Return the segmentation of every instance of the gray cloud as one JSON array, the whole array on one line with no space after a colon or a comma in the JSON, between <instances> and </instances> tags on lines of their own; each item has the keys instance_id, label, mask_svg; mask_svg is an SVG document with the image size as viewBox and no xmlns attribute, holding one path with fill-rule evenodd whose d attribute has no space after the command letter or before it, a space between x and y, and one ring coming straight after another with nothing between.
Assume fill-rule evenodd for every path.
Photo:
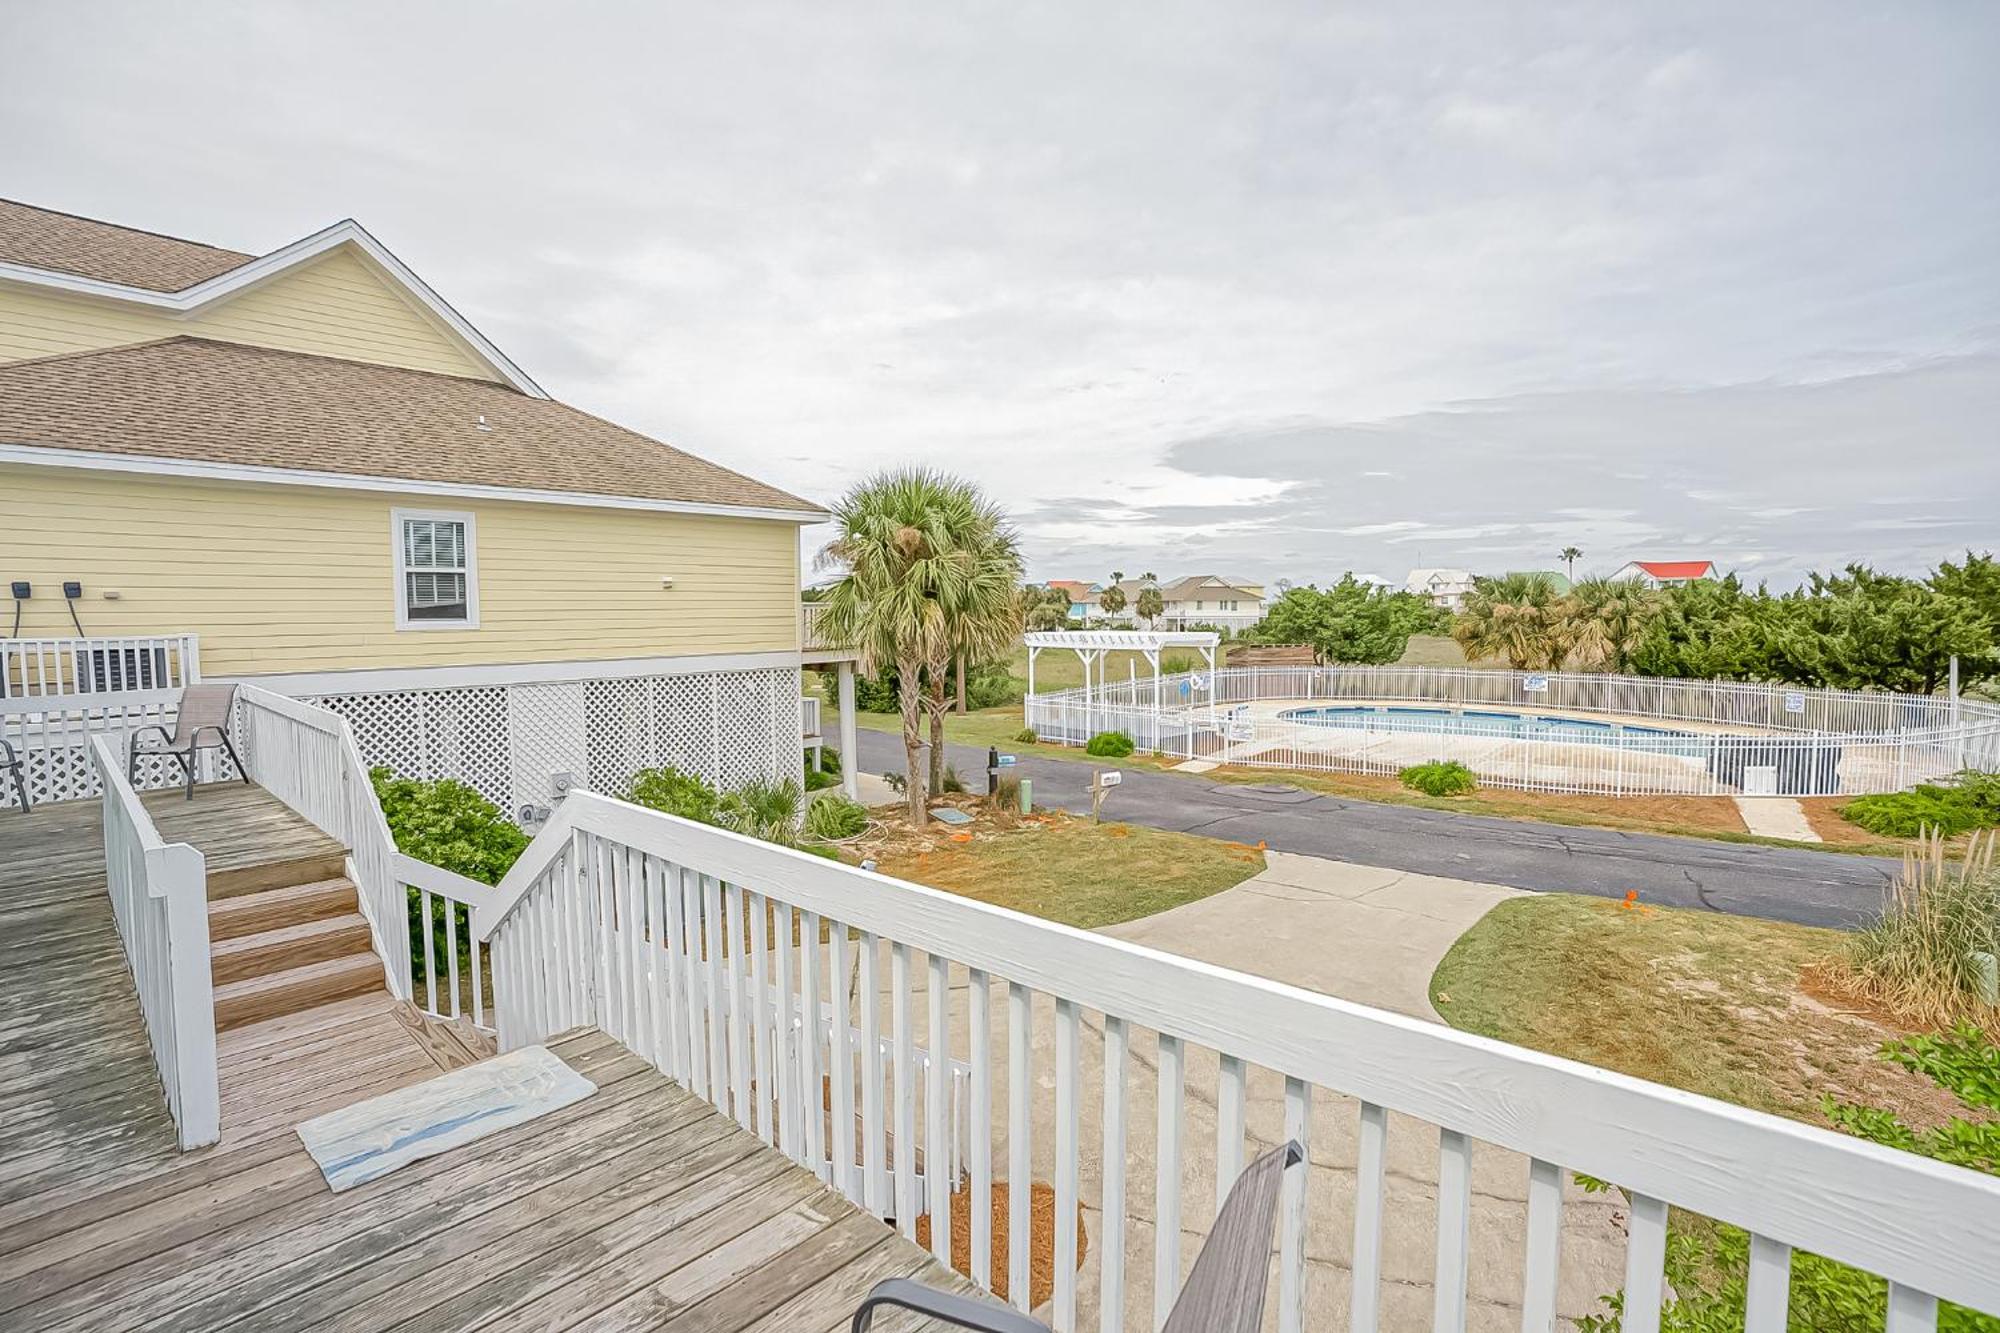
<instances>
[{"instance_id":1,"label":"gray cloud","mask_svg":"<svg viewBox=\"0 0 2000 1333\"><path fill-rule=\"evenodd\" d=\"M266 249L344 215L357 215L545 383L569 400L804 493L828 497L877 466L917 460L972 472L1017 512L1040 574L1212 565L1271 579L1430 563L1526 564L1570 540L1600 556L1709 553L1781 579L1849 555L1901 566L1986 538L1995 501L1992 364L2000 346L2000 162L1989 141L2000 116L2000 8L1947 3L1588 6L1458 4L1347 12L1314 5L560 7L519 4L91 4L15 0L0 17L0 193L249 249Z\"/></svg>"}]
</instances>

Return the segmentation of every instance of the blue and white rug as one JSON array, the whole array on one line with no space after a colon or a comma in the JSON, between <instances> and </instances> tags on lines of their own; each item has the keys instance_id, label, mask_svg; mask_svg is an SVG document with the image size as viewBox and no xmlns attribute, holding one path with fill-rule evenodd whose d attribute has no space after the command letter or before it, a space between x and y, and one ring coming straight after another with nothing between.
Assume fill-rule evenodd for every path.
<instances>
[{"instance_id":1,"label":"blue and white rug","mask_svg":"<svg viewBox=\"0 0 2000 1333\"><path fill-rule=\"evenodd\" d=\"M302 1122L296 1131L335 1193L383 1176L400 1166L438 1154L581 1101L597 1088L543 1046L530 1046Z\"/></svg>"}]
</instances>

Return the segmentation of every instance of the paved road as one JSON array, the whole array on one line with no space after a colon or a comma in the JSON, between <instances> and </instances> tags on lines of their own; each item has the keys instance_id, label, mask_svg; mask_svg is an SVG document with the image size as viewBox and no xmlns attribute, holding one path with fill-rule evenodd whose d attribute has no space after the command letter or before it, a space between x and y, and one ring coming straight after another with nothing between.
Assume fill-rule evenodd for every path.
<instances>
[{"instance_id":1,"label":"paved road","mask_svg":"<svg viewBox=\"0 0 2000 1333\"><path fill-rule=\"evenodd\" d=\"M1280 850L1393 869L1494 883L1532 890L1577 892L1617 898L1636 888L1645 902L1824 926L1851 927L1875 916L1897 864L1889 859L1536 823L1345 799L1288 787L1279 771L1263 786L1212 783L1201 776L1127 768L1122 785L1106 798L1105 815L1127 822L1268 846ZM1033 779L1036 803L1087 813L1089 762L1023 757L1017 771ZM858 737L863 771L880 773L904 768L900 735L862 730ZM952 745L947 758L971 784L984 785L985 750Z\"/></svg>"}]
</instances>

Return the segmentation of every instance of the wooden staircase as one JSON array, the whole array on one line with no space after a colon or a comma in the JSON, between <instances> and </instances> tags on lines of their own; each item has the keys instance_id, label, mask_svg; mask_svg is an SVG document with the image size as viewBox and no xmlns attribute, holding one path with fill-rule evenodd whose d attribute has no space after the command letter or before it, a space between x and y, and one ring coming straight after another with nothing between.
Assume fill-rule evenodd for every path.
<instances>
[{"instance_id":1,"label":"wooden staircase","mask_svg":"<svg viewBox=\"0 0 2000 1333\"><path fill-rule=\"evenodd\" d=\"M356 886L344 875L344 851L336 848L303 850L283 858L209 872L209 918L216 1029L224 1031L383 989L383 966L372 950L369 926L360 913Z\"/></svg>"}]
</instances>

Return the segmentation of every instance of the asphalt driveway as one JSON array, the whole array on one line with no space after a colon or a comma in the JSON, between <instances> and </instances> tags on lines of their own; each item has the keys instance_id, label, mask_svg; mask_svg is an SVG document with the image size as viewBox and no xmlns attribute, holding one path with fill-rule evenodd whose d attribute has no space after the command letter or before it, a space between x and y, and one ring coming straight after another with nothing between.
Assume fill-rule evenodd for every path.
<instances>
[{"instance_id":1,"label":"asphalt driveway","mask_svg":"<svg viewBox=\"0 0 2000 1333\"><path fill-rule=\"evenodd\" d=\"M1200 776L1126 767L1123 783L1106 798L1104 815L1125 822L1267 846L1284 851L1398 870L1542 891L1563 891L1619 898L1635 888L1644 902L1849 929L1875 917L1898 863L1881 858L1546 824L1344 799L1290 787L1279 770L1260 786L1212 782ZM1105 763L1023 757L1016 771L1032 779L1037 804L1087 813L1089 774ZM903 770L901 736L862 729L858 736L861 768L872 773ZM949 745L947 758L970 783L984 784L985 750Z\"/></svg>"}]
</instances>

